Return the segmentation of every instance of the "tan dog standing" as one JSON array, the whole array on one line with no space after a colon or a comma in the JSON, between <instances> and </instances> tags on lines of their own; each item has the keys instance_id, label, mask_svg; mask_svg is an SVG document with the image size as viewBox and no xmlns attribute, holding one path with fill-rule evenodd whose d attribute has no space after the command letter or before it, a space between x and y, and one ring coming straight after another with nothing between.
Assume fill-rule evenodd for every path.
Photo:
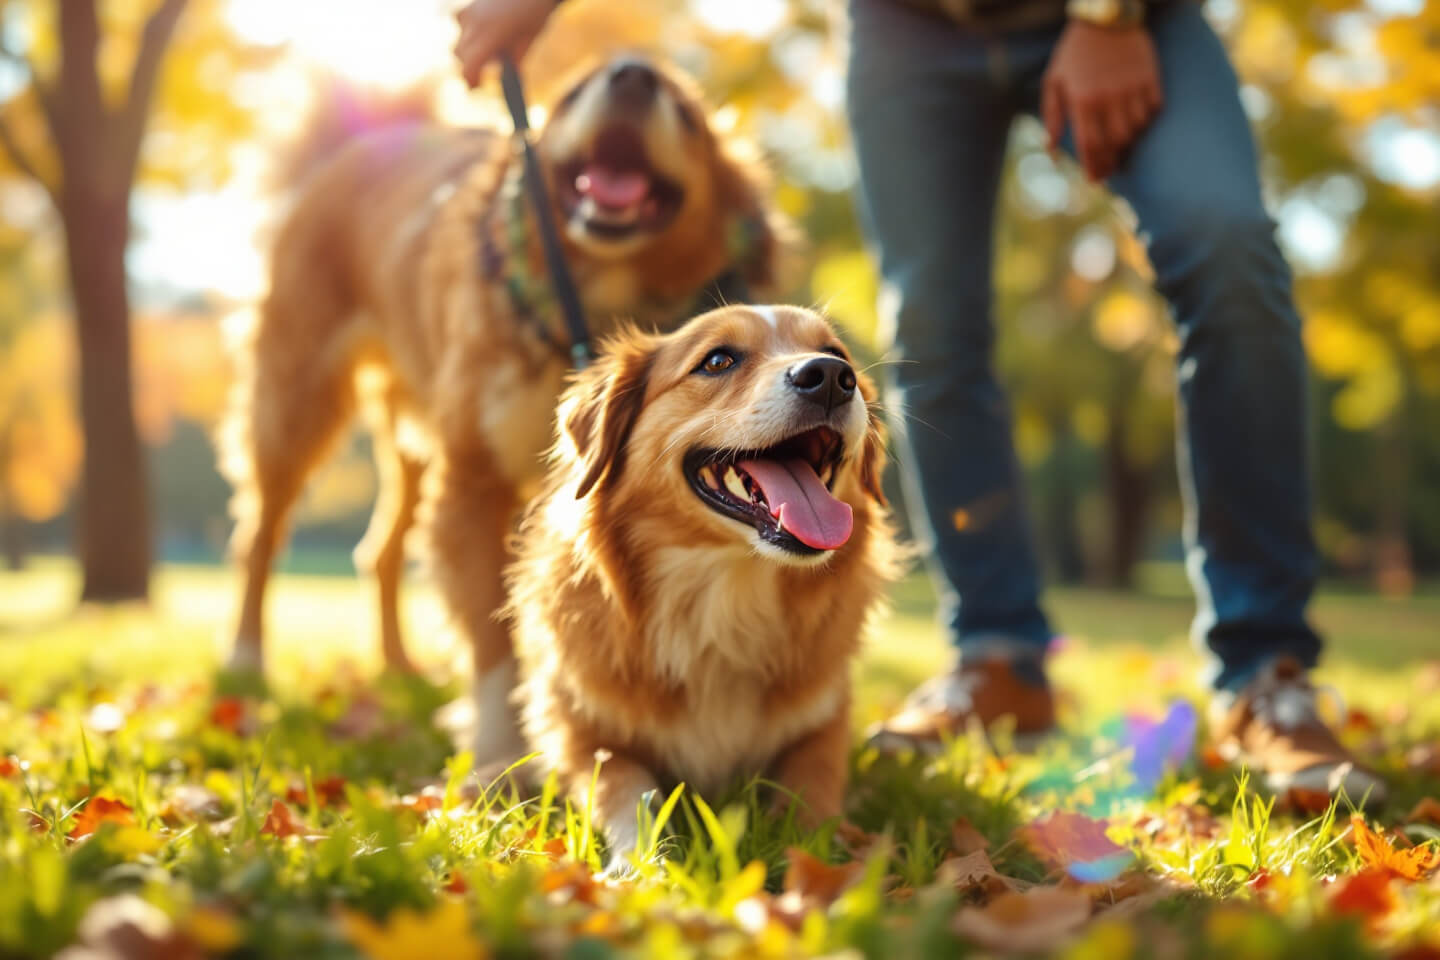
<instances>
[{"instance_id":1,"label":"tan dog standing","mask_svg":"<svg viewBox=\"0 0 1440 960\"><path fill-rule=\"evenodd\" d=\"M809 822L841 814L848 762L850 671L863 629L899 565L879 486L885 455L870 384L852 368L847 351L822 317L801 308L736 306L705 314L668 336L624 333L609 341L603 361L580 377L561 406L561 434L545 494L528 512L508 584L522 679L519 691L526 735L577 802L585 805L598 750L603 755L593 813L621 862L638 840L635 813L647 791L683 782L705 793L742 777L766 775L796 795Z\"/></svg>"},{"instance_id":2,"label":"tan dog standing","mask_svg":"<svg viewBox=\"0 0 1440 960\"><path fill-rule=\"evenodd\" d=\"M383 489L358 560L378 578L386 661L404 667L396 597L403 559L402 540L421 501L421 475L426 473L429 561L450 614L473 645L478 713L477 760L503 758L519 744L507 696L515 677L509 636L494 614L502 601L503 542L539 475L568 361L563 323L551 301L533 217L521 192L520 163L507 138L490 131L456 130L411 123L361 135L308 174L274 247L271 288L242 357L241 374L224 434L226 470L237 490L234 549L245 570L245 588L232 663L260 667L264 592L286 518L309 472L357 407L357 372L377 386L374 422ZM590 71L554 106L537 144L593 335L603 335L620 315L647 324L675 324L702 292L730 271L760 289L772 280L778 243L755 177L713 133L688 82L643 60L626 57Z\"/></svg>"}]
</instances>

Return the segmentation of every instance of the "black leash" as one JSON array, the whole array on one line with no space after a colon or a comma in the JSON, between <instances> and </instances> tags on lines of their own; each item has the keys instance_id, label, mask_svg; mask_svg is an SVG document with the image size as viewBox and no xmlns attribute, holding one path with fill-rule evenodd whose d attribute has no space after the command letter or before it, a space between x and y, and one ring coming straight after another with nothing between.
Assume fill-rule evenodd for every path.
<instances>
[{"instance_id":1,"label":"black leash","mask_svg":"<svg viewBox=\"0 0 1440 960\"><path fill-rule=\"evenodd\" d=\"M501 78L503 94L514 125L516 135L523 147L524 161L523 180L534 210L546 263L551 275L555 295L561 309L570 340L570 356L573 366L578 370L587 367L594 358L582 305L554 223L548 189L531 139L527 109L520 77L513 60L507 55L501 59Z\"/></svg>"}]
</instances>

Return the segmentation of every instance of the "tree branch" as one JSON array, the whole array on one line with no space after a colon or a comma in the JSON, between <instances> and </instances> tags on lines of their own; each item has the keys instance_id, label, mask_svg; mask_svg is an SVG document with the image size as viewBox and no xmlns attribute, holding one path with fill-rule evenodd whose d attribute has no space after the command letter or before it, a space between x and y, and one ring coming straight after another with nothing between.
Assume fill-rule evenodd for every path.
<instances>
[{"instance_id":1,"label":"tree branch","mask_svg":"<svg viewBox=\"0 0 1440 960\"><path fill-rule=\"evenodd\" d=\"M14 136L4 117L0 114L0 147L18 169L45 189L57 206L59 200L56 190L41 174Z\"/></svg>"},{"instance_id":2,"label":"tree branch","mask_svg":"<svg viewBox=\"0 0 1440 960\"><path fill-rule=\"evenodd\" d=\"M127 189L134 172L164 54L188 0L163 0L146 22L140 46L132 68L127 100L120 113L118 128L119 161L122 165L122 172L128 173L124 185Z\"/></svg>"}]
</instances>

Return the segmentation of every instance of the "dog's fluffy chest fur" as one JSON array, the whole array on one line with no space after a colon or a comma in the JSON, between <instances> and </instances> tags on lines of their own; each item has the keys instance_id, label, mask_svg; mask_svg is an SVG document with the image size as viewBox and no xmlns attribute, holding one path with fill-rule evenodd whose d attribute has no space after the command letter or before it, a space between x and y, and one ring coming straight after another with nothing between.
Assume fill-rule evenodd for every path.
<instances>
[{"instance_id":1,"label":"dog's fluffy chest fur","mask_svg":"<svg viewBox=\"0 0 1440 960\"><path fill-rule=\"evenodd\" d=\"M549 755L585 749L584 744L555 742L580 727L591 733L599 746L624 748L645 759L662 779L685 782L704 792L725 788L738 778L765 775L784 748L833 717L847 700L849 651L815 650L786 614L784 587L774 568L741 550L699 546L662 548L650 560L643 625L618 622L595 581L571 586L608 615L541 624L520 613L521 658L527 663L526 724L533 741ZM556 710L569 715L569 722L557 723ZM564 575L546 579L564 583Z\"/></svg>"}]
</instances>

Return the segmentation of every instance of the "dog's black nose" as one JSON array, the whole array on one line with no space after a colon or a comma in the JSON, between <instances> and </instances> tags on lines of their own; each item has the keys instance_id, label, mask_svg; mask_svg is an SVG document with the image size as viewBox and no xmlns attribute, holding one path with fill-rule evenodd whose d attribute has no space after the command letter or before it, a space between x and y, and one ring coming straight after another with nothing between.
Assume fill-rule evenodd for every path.
<instances>
[{"instance_id":1,"label":"dog's black nose","mask_svg":"<svg viewBox=\"0 0 1440 960\"><path fill-rule=\"evenodd\" d=\"M787 378L792 388L803 397L823 407L828 412L838 406L849 401L854 395L857 383L856 376L850 365L840 358L831 356L818 356L797 363L787 371Z\"/></svg>"},{"instance_id":2,"label":"dog's black nose","mask_svg":"<svg viewBox=\"0 0 1440 960\"><path fill-rule=\"evenodd\" d=\"M614 98L635 106L646 106L654 100L658 89L659 81L658 75L652 67L642 61L628 59L619 61L611 66L609 78L610 89Z\"/></svg>"}]
</instances>

